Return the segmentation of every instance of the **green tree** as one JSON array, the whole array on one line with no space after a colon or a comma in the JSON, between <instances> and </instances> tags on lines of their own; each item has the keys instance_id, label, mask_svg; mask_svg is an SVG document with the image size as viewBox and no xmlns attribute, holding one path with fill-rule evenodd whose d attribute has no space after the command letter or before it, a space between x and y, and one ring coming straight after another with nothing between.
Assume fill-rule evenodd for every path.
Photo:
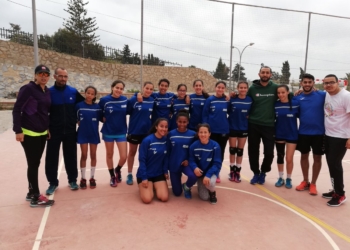
<instances>
[{"instance_id":1,"label":"green tree","mask_svg":"<svg viewBox=\"0 0 350 250\"><path fill-rule=\"evenodd\" d=\"M350 91L350 73L346 73L346 78L344 79L346 79L348 83L347 90Z\"/></svg>"},{"instance_id":2,"label":"green tree","mask_svg":"<svg viewBox=\"0 0 350 250\"><path fill-rule=\"evenodd\" d=\"M20 25L16 24L10 23L10 30L11 34L9 37L11 42L14 42L19 43L25 45L33 46L34 42L33 43L33 38L32 34L26 33L22 31Z\"/></svg>"},{"instance_id":3,"label":"green tree","mask_svg":"<svg viewBox=\"0 0 350 250\"><path fill-rule=\"evenodd\" d=\"M196 66L192 65L190 65L189 68L196 68Z\"/></svg>"},{"instance_id":4,"label":"green tree","mask_svg":"<svg viewBox=\"0 0 350 250\"><path fill-rule=\"evenodd\" d=\"M282 75L280 81L281 84L285 84L287 85L289 84L290 74L291 76L290 69L290 68L288 60L284 62L283 61L282 71L281 69Z\"/></svg>"},{"instance_id":5,"label":"green tree","mask_svg":"<svg viewBox=\"0 0 350 250\"><path fill-rule=\"evenodd\" d=\"M305 74L305 70L304 72L303 68L300 67L300 71L299 80L301 81L304 74Z\"/></svg>"},{"instance_id":6,"label":"green tree","mask_svg":"<svg viewBox=\"0 0 350 250\"><path fill-rule=\"evenodd\" d=\"M218 79L225 80L229 79L228 78L229 69L224 62L223 64L222 61L221 56L219 60L219 61L213 76Z\"/></svg>"},{"instance_id":7,"label":"green tree","mask_svg":"<svg viewBox=\"0 0 350 250\"><path fill-rule=\"evenodd\" d=\"M125 64L129 64L130 62L131 61L132 61L130 48L129 47L128 45L124 45L123 49L121 55L122 53L122 63Z\"/></svg>"},{"instance_id":8,"label":"green tree","mask_svg":"<svg viewBox=\"0 0 350 250\"><path fill-rule=\"evenodd\" d=\"M279 83L282 76L281 74L278 73L280 72L272 71L272 75L271 78L274 82Z\"/></svg>"},{"instance_id":9,"label":"green tree","mask_svg":"<svg viewBox=\"0 0 350 250\"><path fill-rule=\"evenodd\" d=\"M234 68L232 72L232 80L236 81L237 79L237 82L241 81L245 81L248 79L245 77L245 73L243 72L245 69L245 68L241 66L239 70L239 64L237 63ZM240 74L239 78L241 79L238 79L238 73L240 69Z\"/></svg>"}]
</instances>

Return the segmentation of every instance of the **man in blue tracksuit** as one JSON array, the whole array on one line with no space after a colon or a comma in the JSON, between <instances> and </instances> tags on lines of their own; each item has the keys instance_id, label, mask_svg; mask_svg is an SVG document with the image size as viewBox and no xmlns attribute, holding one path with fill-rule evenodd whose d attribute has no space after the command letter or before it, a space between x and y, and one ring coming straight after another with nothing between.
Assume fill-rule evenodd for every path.
<instances>
[{"instance_id":1,"label":"man in blue tracksuit","mask_svg":"<svg viewBox=\"0 0 350 250\"><path fill-rule=\"evenodd\" d=\"M76 118L75 105L85 99L75 88L67 85L68 75L67 70L60 67L56 68L54 76L55 80L55 84L50 89L51 96L50 121L49 126L50 138L47 144L45 168L46 176L49 183L49 187L46 192L47 195L52 195L57 188L59 183L57 177L60 146L62 144L65 167L68 177L68 181L71 189L76 190L79 188L76 182L78 174L77 164L76 123Z\"/></svg>"}]
</instances>

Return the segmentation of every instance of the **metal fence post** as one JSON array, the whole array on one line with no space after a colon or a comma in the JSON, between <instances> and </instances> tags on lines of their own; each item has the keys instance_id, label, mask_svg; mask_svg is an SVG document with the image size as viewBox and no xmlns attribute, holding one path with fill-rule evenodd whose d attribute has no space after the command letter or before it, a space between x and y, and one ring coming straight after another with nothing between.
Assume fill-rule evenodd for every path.
<instances>
[{"instance_id":1,"label":"metal fence post","mask_svg":"<svg viewBox=\"0 0 350 250\"><path fill-rule=\"evenodd\" d=\"M39 64L38 53L38 45L37 32L36 15L36 7L35 0L32 0L32 10L33 28L33 32L34 50L34 68Z\"/></svg>"}]
</instances>

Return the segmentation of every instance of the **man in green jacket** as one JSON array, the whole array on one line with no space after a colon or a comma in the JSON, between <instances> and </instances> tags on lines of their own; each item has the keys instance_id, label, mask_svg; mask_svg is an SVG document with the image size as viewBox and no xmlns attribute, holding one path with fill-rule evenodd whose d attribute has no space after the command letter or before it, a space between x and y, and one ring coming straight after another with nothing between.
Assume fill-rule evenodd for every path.
<instances>
[{"instance_id":1,"label":"man in green jacket","mask_svg":"<svg viewBox=\"0 0 350 250\"><path fill-rule=\"evenodd\" d=\"M254 175L250 182L252 185L257 183L263 185L265 182L266 173L270 171L274 156L274 147L275 137L274 139L275 130L274 126L275 120L274 106L277 99L277 85L270 80L272 73L271 67L264 66L260 69L259 74L260 80L253 81L253 85L249 88L247 95L251 97L253 101L249 115L248 138L248 151L250 167L254 174ZM259 165L260 145L261 139L264 146L264 158L260 169Z\"/></svg>"}]
</instances>

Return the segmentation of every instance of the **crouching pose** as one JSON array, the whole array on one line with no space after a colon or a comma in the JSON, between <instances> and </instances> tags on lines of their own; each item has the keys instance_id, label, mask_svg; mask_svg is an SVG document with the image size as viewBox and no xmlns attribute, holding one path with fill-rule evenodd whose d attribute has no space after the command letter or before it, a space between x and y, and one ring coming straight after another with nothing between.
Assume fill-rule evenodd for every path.
<instances>
[{"instance_id":1,"label":"crouching pose","mask_svg":"<svg viewBox=\"0 0 350 250\"><path fill-rule=\"evenodd\" d=\"M168 129L168 122L166 118L158 118L151 128L150 132L151 134L144 139L141 144L139 150L139 161L140 165L137 172L137 181L139 188L140 196L142 201L147 204L151 202L154 196L154 189L158 199L164 202L168 200L168 189L166 179L168 179L167 147L167 139L166 137Z\"/></svg>"},{"instance_id":2,"label":"crouching pose","mask_svg":"<svg viewBox=\"0 0 350 250\"><path fill-rule=\"evenodd\" d=\"M209 200L211 204L216 204L217 202L215 187L216 180L221 168L222 163L221 158L221 150L219 144L213 140L210 139L210 126L207 124L198 124L198 135L199 139L190 146L189 157L189 165L190 167L198 178L197 182L198 190L199 197L203 200ZM191 196L191 190L192 184L188 181L183 185L185 197Z\"/></svg>"}]
</instances>

